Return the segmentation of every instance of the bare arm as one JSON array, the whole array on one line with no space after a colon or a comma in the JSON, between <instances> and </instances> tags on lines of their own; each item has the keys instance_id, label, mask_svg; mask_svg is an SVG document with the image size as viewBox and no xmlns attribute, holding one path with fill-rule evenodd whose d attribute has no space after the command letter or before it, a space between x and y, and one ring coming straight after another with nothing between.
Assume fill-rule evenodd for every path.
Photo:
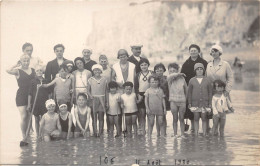
<instances>
[{"instance_id":1,"label":"bare arm","mask_svg":"<svg viewBox=\"0 0 260 166\"><path fill-rule=\"evenodd\" d=\"M57 127L60 132L62 131L62 130L59 118L58 119L59 116L57 114Z\"/></svg>"},{"instance_id":2,"label":"bare arm","mask_svg":"<svg viewBox=\"0 0 260 166\"><path fill-rule=\"evenodd\" d=\"M42 137L43 135L43 130L45 123L45 116L44 114L40 122L39 135L39 137Z\"/></svg>"},{"instance_id":3,"label":"bare arm","mask_svg":"<svg viewBox=\"0 0 260 166\"><path fill-rule=\"evenodd\" d=\"M184 93L187 99L188 89L185 79L184 81L183 89L184 87Z\"/></svg>"},{"instance_id":4,"label":"bare arm","mask_svg":"<svg viewBox=\"0 0 260 166\"><path fill-rule=\"evenodd\" d=\"M72 121L72 116L70 112L69 114L68 118L69 116L69 121L68 130L67 139L69 139L71 133Z\"/></svg>"},{"instance_id":5,"label":"bare arm","mask_svg":"<svg viewBox=\"0 0 260 166\"><path fill-rule=\"evenodd\" d=\"M190 81L188 86L188 90L187 97L189 106L191 106L192 93L193 85L192 87L192 82Z\"/></svg>"},{"instance_id":6,"label":"bare arm","mask_svg":"<svg viewBox=\"0 0 260 166\"><path fill-rule=\"evenodd\" d=\"M42 87L46 88L51 86L55 84L57 79L56 77L54 80L47 84L43 84Z\"/></svg>"},{"instance_id":7,"label":"bare arm","mask_svg":"<svg viewBox=\"0 0 260 166\"><path fill-rule=\"evenodd\" d=\"M17 76L18 77L19 76L19 72L17 68L16 70L17 67L21 66L19 62L13 66L5 71L8 72L6 73Z\"/></svg>"},{"instance_id":8,"label":"bare arm","mask_svg":"<svg viewBox=\"0 0 260 166\"><path fill-rule=\"evenodd\" d=\"M81 131L84 131L83 126L82 128L81 124L79 120L78 113L78 109L73 110L75 111L75 114L76 122L79 127Z\"/></svg>"},{"instance_id":9,"label":"bare arm","mask_svg":"<svg viewBox=\"0 0 260 166\"><path fill-rule=\"evenodd\" d=\"M89 125L90 120L90 116L91 110L90 109L86 110L88 111L87 114L87 118L85 126L85 130L86 132Z\"/></svg>"},{"instance_id":10,"label":"bare arm","mask_svg":"<svg viewBox=\"0 0 260 166\"><path fill-rule=\"evenodd\" d=\"M93 99L93 96L91 94L91 85L88 79L87 92L88 96L92 99Z\"/></svg>"}]
</instances>

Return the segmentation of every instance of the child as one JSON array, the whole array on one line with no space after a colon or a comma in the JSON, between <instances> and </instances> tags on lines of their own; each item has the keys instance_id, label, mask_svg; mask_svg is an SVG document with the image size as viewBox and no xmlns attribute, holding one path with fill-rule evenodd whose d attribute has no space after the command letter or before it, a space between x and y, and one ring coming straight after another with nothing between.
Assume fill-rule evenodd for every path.
<instances>
[{"instance_id":1,"label":"child","mask_svg":"<svg viewBox=\"0 0 260 166\"><path fill-rule=\"evenodd\" d=\"M28 99L28 103L27 110L31 110L35 99L36 99L35 106L33 114L35 118L35 126L37 138L39 135L39 125L41 117L47 112L47 110L45 106L45 101L48 100L48 93L47 89L43 88L39 88L38 93L37 99L35 98L36 96L37 86L39 86L41 84L47 83L47 79L46 81L43 77L43 66L37 65L35 67L36 77L31 80L30 85Z\"/></svg>"},{"instance_id":2,"label":"child","mask_svg":"<svg viewBox=\"0 0 260 166\"><path fill-rule=\"evenodd\" d=\"M154 72L150 70L148 70L148 68L150 64L148 60L149 59L143 58L139 61L138 65L140 66L141 70L136 76L135 79L135 89L136 93L140 99L141 101L137 106L139 111L138 112L138 122L140 130L142 135L146 135L145 134L146 114L144 94L147 89L149 88L149 84L148 80L149 76Z\"/></svg>"},{"instance_id":3,"label":"child","mask_svg":"<svg viewBox=\"0 0 260 166\"><path fill-rule=\"evenodd\" d=\"M148 118L148 125L149 123L148 130L148 135L150 138L153 130L155 116L156 116L156 120L158 124L157 133L158 137L160 135L166 136L166 135L163 124L164 116L166 116L166 111L165 96L163 91L159 86L159 79L157 75L151 75L148 80L150 84L150 88L146 90L145 95L145 101L146 111Z\"/></svg>"},{"instance_id":4,"label":"child","mask_svg":"<svg viewBox=\"0 0 260 166\"><path fill-rule=\"evenodd\" d=\"M136 122L138 110L137 107L137 103L141 102L139 101L137 101L136 95L133 91L133 83L128 81L123 84L124 90L124 94L121 95L121 107L125 116L125 122L127 133L127 135L131 137L132 131L132 126L134 129L134 133L136 136L137 132L137 124Z\"/></svg>"},{"instance_id":5,"label":"child","mask_svg":"<svg viewBox=\"0 0 260 166\"><path fill-rule=\"evenodd\" d=\"M97 64L96 64L92 66L92 70L94 74L94 76L89 79L88 82L87 89L88 87L88 94L93 103L93 111L94 131L94 135L96 136L100 136L102 133L103 135L104 119L104 114L106 111L105 106L106 106L105 102L106 103L107 80L103 77L102 78L101 74L103 70L101 65ZM98 115L99 125L99 135L97 132L97 117Z\"/></svg>"},{"instance_id":6,"label":"child","mask_svg":"<svg viewBox=\"0 0 260 166\"><path fill-rule=\"evenodd\" d=\"M206 130L207 128L207 121L206 123L207 117L207 112L210 112L212 96L212 86L209 79L208 78L204 76L205 72L204 65L201 63L196 63L194 66L194 70L196 74L196 76L190 79L188 89L188 106L193 113L194 115L194 119L195 135L198 136L199 124L199 120L201 116L202 120L203 135L206 136L207 132Z\"/></svg>"},{"instance_id":7,"label":"child","mask_svg":"<svg viewBox=\"0 0 260 166\"><path fill-rule=\"evenodd\" d=\"M73 92L72 82L74 82L69 78L66 76L70 73L68 73L68 68L66 65L62 64L59 69L59 73L60 77L55 78L53 81L48 84L43 84L42 87L49 87L55 84L55 89L54 93L56 98L56 102L58 103L62 101L66 102L66 103L68 107L68 111L72 110L71 109L72 103L71 93Z\"/></svg>"},{"instance_id":8,"label":"child","mask_svg":"<svg viewBox=\"0 0 260 166\"><path fill-rule=\"evenodd\" d=\"M173 117L173 121L174 137L177 137L178 119L179 117L181 132L181 136L183 139L184 135L184 116L186 109L186 101L187 89L187 85L183 76L186 76L182 73L178 73L179 67L179 65L175 63L170 63L168 66L169 75L167 79L168 83L169 91L169 98L171 110Z\"/></svg>"},{"instance_id":9,"label":"child","mask_svg":"<svg viewBox=\"0 0 260 166\"><path fill-rule=\"evenodd\" d=\"M49 142L51 139L60 137L61 130L61 126L59 121L59 117L57 113L54 112L55 110L56 105L54 100L52 99L50 99L46 101L45 104L48 111L48 112L44 114L41 120L40 125L39 134L39 138L42 138L43 136L43 140L46 142Z\"/></svg>"},{"instance_id":10,"label":"child","mask_svg":"<svg viewBox=\"0 0 260 166\"><path fill-rule=\"evenodd\" d=\"M212 98L213 119L213 127L212 134L215 135L216 135L217 131L217 127L219 126L219 130L220 136L224 136L224 130L226 119L226 113L230 112L228 111L234 112L233 109L232 105L229 99L229 98L224 95L225 87L226 86L224 82L220 80L215 80L213 84L214 85L214 89L216 92Z\"/></svg>"},{"instance_id":11,"label":"child","mask_svg":"<svg viewBox=\"0 0 260 166\"><path fill-rule=\"evenodd\" d=\"M163 74L166 70L165 66L161 63L154 65L154 71L159 78L159 85L160 87L163 91L165 95L166 110L170 110L169 96L169 92L167 80L167 76L164 76ZM162 133L166 133L166 129L167 125L166 116L162 117L164 118L163 120L164 132ZM159 126L156 120L156 126L157 130L159 130ZM158 134L160 134L159 132Z\"/></svg>"},{"instance_id":12,"label":"child","mask_svg":"<svg viewBox=\"0 0 260 166\"><path fill-rule=\"evenodd\" d=\"M72 116L70 112L68 112L68 110L67 106L65 102L61 102L59 106L59 119L61 127L61 137L64 139L68 139L72 137L73 137L74 128L75 128L72 122Z\"/></svg>"},{"instance_id":13,"label":"child","mask_svg":"<svg viewBox=\"0 0 260 166\"><path fill-rule=\"evenodd\" d=\"M84 137L86 137L90 136L89 130L89 126L91 110L87 105L87 95L84 93L79 93L77 97L77 105L75 109L76 126L74 134L75 139L76 138L80 136L81 133Z\"/></svg>"},{"instance_id":14,"label":"child","mask_svg":"<svg viewBox=\"0 0 260 166\"><path fill-rule=\"evenodd\" d=\"M109 122L109 126L107 126L109 130L110 133L113 133L114 131L114 124L116 127L117 133L115 137L117 137L122 134L121 133L119 125L119 116L121 116L120 103L120 93L117 92L118 84L116 82L112 81L113 82L109 82L108 86L109 90L108 99L108 105L107 118Z\"/></svg>"}]
</instances>

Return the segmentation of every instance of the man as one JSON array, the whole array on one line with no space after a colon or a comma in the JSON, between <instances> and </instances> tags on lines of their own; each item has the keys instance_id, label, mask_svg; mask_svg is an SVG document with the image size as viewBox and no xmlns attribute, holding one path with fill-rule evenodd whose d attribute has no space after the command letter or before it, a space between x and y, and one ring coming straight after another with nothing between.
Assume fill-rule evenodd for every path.
<instances>
[{"instance_id":1,"label":"man","mask_svg":"<svg viewBox=\"0 0 260 166\"><path fill-rule=\"evenodd\" d=\"M45 74L45 79L46 79L48 83L52 81L57 76L55 75L59 72L59 68L62 63L66 60L68 60L63 57L63 55L65 48L62 44L58 44L54 46L54 53L56 54L56 58L53 60L48 62L46 67ZM52 87L50 90L51 91L50 93L54 92Z\"/></svg>"},{"instance_id":2,"label":"man","mask_svg":"<svg viewBox=\"0 0 260 166\"><path fill-rule=\"evenodd\" d=\"M133 55L130 56L128 60L130 62L134 64L135 64L136 72L137 73L139 73L141 70L140 65L139 67L138 63L142 58L146 58L144 56L140 56L141 54L141 48L144 46L139 44L133 44L135 45L131 45L131 50L133 54Z\"/></svg>"},{"instance_id":3,"label":"man","mask_svg":"<svg viewBox=\"0 0 260 166\"><path fill-rule=\"evenodd\" d=\"M91 60L90 56L92 55L92 51L90 49L86 49L86 48L82 50L83 60L84 58L85 63L84 68L92 72L92 66L95 64L97 64L95 61Z\"/></svg>"}]
</instances>

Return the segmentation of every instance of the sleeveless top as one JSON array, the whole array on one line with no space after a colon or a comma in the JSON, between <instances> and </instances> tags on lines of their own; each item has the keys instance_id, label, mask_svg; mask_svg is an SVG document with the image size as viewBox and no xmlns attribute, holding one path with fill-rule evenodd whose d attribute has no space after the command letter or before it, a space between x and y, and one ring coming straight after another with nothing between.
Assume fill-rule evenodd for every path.
<instances>
[{"instance_id":1,"label":"sleeveless top","mask_svg":"<svg viewBox=\"0 0 260 166\"><path fill-rule=\"evenodd\" d=\"M85 125L87 120L87 114L89 107L84 108L86 109L86 110L85 114L81 114L78 107L77 106L78 114L79 121L83 129L85 129Z\"/></svg>"},{"instance_id":2,"label":"sleeveless top","mask_svg":"<svg viewBox=\"0 0 260 166\"><path fill-rule=\"evenodd\" d=\"M125 107L124 108L124 113L133 113L137 112L136 96L136 94L134 93L130 93L132 94L128 95L124 93L121 97L121 98L123 101Z\"/></svg>"},{"instance_id":3,"label":"sleeveless top","mask_svg":"<svg viewBox=\"0 0 260 166\"><path fill-rule=\"evenodd\" d=\"M72 81L71 83L71 79L65 79L65 81L63 81L60 77L58 78L57 79L55 89L56 93L56 97L57 101L61 101L62 100L66 102L69 102L70 100L70 88Z\"/></svg>"},{"instance_id":4,"label":"sleeveless top","mask_svg":"<svg viewBox=\"0 0 260 166\"><path fill-rule=\"evenodd\" d=\"M86 80L92 76L92 75L90 71L85 69L86 70L84 70L81 72L77 70L74 72L75 78L75 88L86 88L87 86L87 81L89 80Z\"/></svg>"},{"instance_id":5,"label":"sleeveless top","mask_svg":"<svg viewBox=\"0 0 260 166\"><path fill-rule=\"evenodd\" d=\"M101 75L102 76L107 80L107 82L108 84L111 80L111 74L112 70L111 67L108 66L106 70L103 70L103 71Z\"/></svg>"},{"instance_id":6,"label":"sleeveless top","mask_svg":"<svg viewBox=\"0 0 260 166\"><path fill-rule=\"evenodd\" d=\"M67 132L68 130L69 124L69 120L68 116L69 118L69 114L68 112L66 119L67 120L63 120L59 114L59 117L60 123L62 130L62 131Z\"/></svg>"},{"instance_id":7,"label":"sleeveless top","mask_svg":"<svg viewBox=\"0 0 260 166\"><path fill-rule=\"evenodd\" d=\"M88 82L91 87L91 94L95 97L105 96L106 91L107 81L104 77L100 77L102 78L99 80L97 80L93 77L91 77L88 81Z\"/></svg>"},{"instance_id":8,"label":"sleeveless top","mask_svg":"<svg viewBox=\"0 0 260 166\"><path fill-rule=\"evenodd\" d=\"M20 69L18 69L19 73L19 79L18 77L17 82L18 84L19 90L23 90L27 92L25 93L28 93L31 81L35 76L36 74L34 69L32 67L31 69L32 71L30 75L27 74L27 73Z\"/></svg>"},{"instance_id":9,"label":"sleeveless top","mask_svg":"<svg viewBox=\"0 0 260 166\"><path fill-rule=\"evenodd\" d=\"M121 114L120 107L119 108L119 103L117 101L118 98L120 98L120 94L118 93L117 93L113 95L110 93L109 94L109 99L108 97L109 101L109 108L107 112L107 114L112 115L117 115Z\"/></svg>"},{"instance_id":10,"label":"sleeveless top","mask_svg":"<svg viewBox=\"0 0 260 166\"><path fill-rule=\"evenodd\" d=\"M118 62L114 64L113 67L114 70L116 74L116 81L119 85L120 86L121 86L126 82L128 81L132 82L133 83L134 83L135 65L133 63L129 62L127 63L129 63L128 66L128 76L126 80L126 81L124 79L124 77L120 66L120 62Z\"/></svg>"}]
</instances>

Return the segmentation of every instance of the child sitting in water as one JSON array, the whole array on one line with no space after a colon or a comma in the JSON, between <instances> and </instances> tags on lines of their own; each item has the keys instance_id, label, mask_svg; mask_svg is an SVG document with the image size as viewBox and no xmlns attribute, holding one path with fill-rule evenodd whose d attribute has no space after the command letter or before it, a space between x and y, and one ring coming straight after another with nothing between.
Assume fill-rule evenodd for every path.
<instances>
[{"instance_id":1,"label":"child sitting in water","mask_svg":"<svg viewBox=\"0 0 260 166\"><path fill-rule=\"evenodd\" d=\"M168 80L169 94L169 98L171 110L173 117L173 121L174 137L177 137L178 120L178 118L180 122L181 134L182 139L184 136L184 116L186 109L186 101L187 89L187 85L183 76L185 76L186 75L182 73L178 73L179 67L179 65L175 63L170 63L168 66L169 75L167 79Z\"/></svg>"},{"instance_id":2,"label":"child sitting in water","mask_svg":"<svg viewBox=\"0 0 260 166\"><path fill-rule=\"evenodd\" d=\"M216 92L212 98L213 119L213 126L212 133L214 136L217 132L218 128L219 125L219 130L220 136L224 136L224 130L226 119L226 113L233 112L234 112L232 105L228 97L224 95L225 87L226 86L224 82L220 80L215 80L213 84L216 91Z\"/></svg>"},{"instance_id":3,"label":"child sitting in water","mask_svg":"<svg viewBox=\"0 0 260 166\"><path fill-rule=\"evenodd\" d=\"M68 112L68 109L66 104L64 103L66 102L63 102L59 103L59 119L61 126L62 131L61 133L61 137L64 139L68 139L74 136L73 135L73 134L75 127L73 124L72 120L72 116L70 112Z\"/></svg>"},{"instance_id":4,"label":"child sitting in water","mask_svg":"<svg viewBox=\"0 0 260 166\"><path fill-rule=\"evenodd\" d=\"M48 142L53 138L59 138L60 136L61 131L61 127L59 119L59 115L53 111L55 111L55 109L56 105L54 100L52 99L50 99L46 101L45 104L48 111L48 112L44 114L41 120L40 125L39 134L39 138L44 138L42 139L46 142Z\"/></svg>"}]
</instances>

